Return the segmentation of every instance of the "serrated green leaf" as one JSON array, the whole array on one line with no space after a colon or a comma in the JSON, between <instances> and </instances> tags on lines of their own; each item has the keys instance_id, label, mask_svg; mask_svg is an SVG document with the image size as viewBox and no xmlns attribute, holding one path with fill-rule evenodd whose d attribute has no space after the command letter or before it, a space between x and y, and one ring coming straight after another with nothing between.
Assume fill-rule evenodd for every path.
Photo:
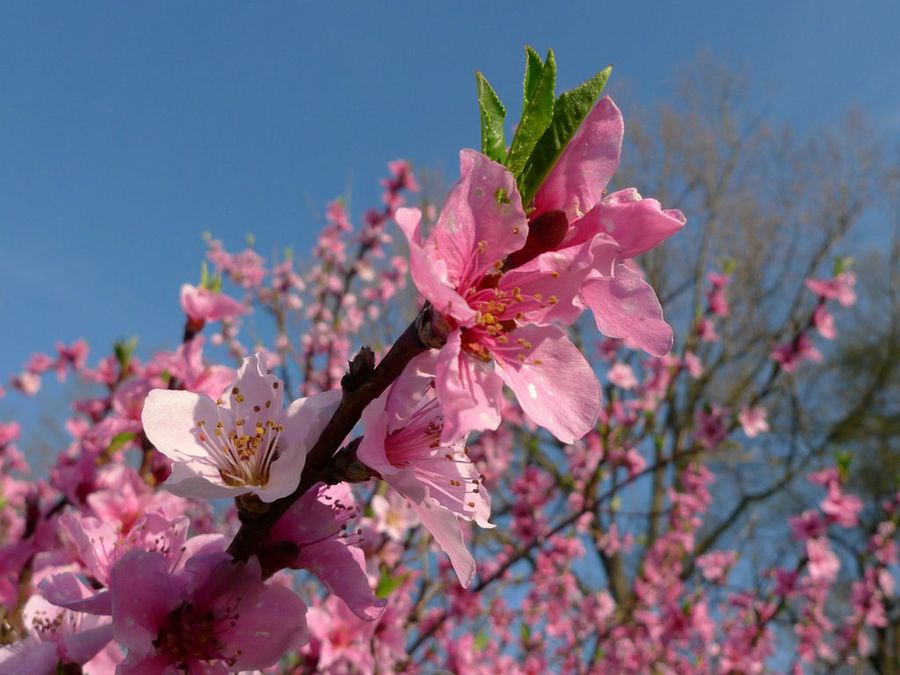
<instances>
[{"instance_id":1,"label":"serrated green leaf","mask_svg":"<svg viewBox=\"0 0 900 675\"><path fill-rule=\"evenodd\" d=\"M506 111L500 99L482 73L476 72L477 93L480 112L481 130L481 145L483 154L496 161L502 162L506 148L503 127Z\"/></svg>"},{"instance_id":2,"label":"serrated green leaf","mask_svg":"<svg viewBox=\"0 0 900 675\"><path fill-rule=\"evenodd\" d=\"M537 52L530 46L526 46L526 66L523 85L523 110L526 108L529 102L534 96L539 78L544 65L543 61Z\"/></svg>"},{"instance_id":3,"label":"serrated green leaf","mask_svg":"<svg viewBox=\"0 0 900 675\"><path fill-rule=\"evenodd\" d=\"M489 643L489 639L486 633L482 631L478 633L475 637L474 641L473 646L476 651L483 651L487 647Z\"/></svg>"},{"instance_id":4,"label":"serrated green leaf","mask_svg":"<svg viewBox=\"0 0 900 675\"><path fill-rule=\"evenodd\" d=\"M533 94L523 109L522 116L516 130L505 164L516 177L520 175L537 143L551 124L554 114L554 106L556 71L556 65L553 51L549 50L540 74L534 86Z\"/></svg>"},{"instance_id":5,"label":"serrated green leaf","mask_svg":"<svg viewBox=\"0 0 900 675\"><path fill-rule=\"evenodd\" d=\"M523 204L528 205L539 187L559 158L561 154L591 109L606 83L613 67L609 66L574 89L564 93L556 100L551 123L536 144L524 168L518 181Z\"/></svg>"}]
</instances>

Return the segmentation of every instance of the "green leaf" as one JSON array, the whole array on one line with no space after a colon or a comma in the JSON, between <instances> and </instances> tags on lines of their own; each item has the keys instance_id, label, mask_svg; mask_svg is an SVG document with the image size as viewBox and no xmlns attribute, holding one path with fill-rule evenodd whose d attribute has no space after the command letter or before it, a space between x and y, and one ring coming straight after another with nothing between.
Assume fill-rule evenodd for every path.
<instances>
[{"instance_id":1,"label":"green leaf","mask_svg":"<svg viewBox=\"0 0 900 675\"><path fill-rule=\"evenodd\" d=\"M538 81L540 77L544 64L538 53L530 46L526 46L526 67L523 85L523 110L526 108L529 102L535 95Z\"/></svg>"},{"instance_id":2,"label":"green leaf","mask_svg":"<svg viewBox=\"0 0 900 675\"><path fill-rule=\"evenodd\" d=\"M506 111L500 99L481 72L476 72L476 82L481 124L481 145L483 153L495 161L502 162L505 151L505 141L503 127Z\"/></svg>"},{"instance_id":3,"label":"green leaf","mask_svg":"<svg viewBox=\"0 0 900 675\"><path fill-rule=\"evenodd\" d=\"M591 109L606 83L613 67L609 66L576 88L560 95L555 104L552 121L535 146L518 181L523 205L529 205L537 190L557 161L559 157Z\"/></svg>"},{"instance_id":4,"label":"green leaf","mask_svg":"<svg viewBox=\"0 0 900 675\"><path fill-rule=\"evenodd\" d=\"M489 639L487 634L483 631L476 634L474 641L473 646L476 651L483 651L489 644Z\"/></svg>"},{"instance_id":5,"label":"green leaf","mask_svg":"<svg viewBox=\"0 0 900 675\"><path fill-rule=\"evenodd\" d=\"M106 451L107 456L111 456L129 442L135 438L135 433L131 432L121 432L113 437Z\"/></svg>"},{"instance_id":6,"label":"green leaf","mask_svg":"<svg viewBox=\"0 0 900 675\"><path fill-rule=\"evenodd\" d=\"M847 481L850 475L850 468L852 460L852 453L846 450L842 450L836 452L836 461L838 473L842 481Z\"/></svg>"},{"instance_id":7,"label":"green leaf","mask_svg":"<svg viewBox=\"0 0 900 675\"><path fill-rule=\"evenodd\" d=\"M854 261L852 257L839 257L835 259L833 266L833 273L835 277L846 271L850 269Z\"/></svg>"},{"instance_id":8,"label":"green leaf","mask_svg":"<svg viewBox=\"0 0 900 675\"><path fill-rule=\"evenodd\" d=\"M520 625L520 631L519 629L520 636L520 640L522 644L527 644L531 636L531 632L529 626L523 621Z\"/></svg>"},{"instance_id":9,"label":"green leaf","mask_svg":"<svg viewBox=\"0 0 900 675\"><path fill-rule=\"evenodd\" d=\"M127 369L137 345L137 337L133 337L128 340L123 340L117 341L114 345L114 354L118 362L121 372L123 372Z\"/></svg>"},{"instance_id":10,"label":"green leaf","mask_svg":"<svg viewBox=\"0 0 900 675\"><path fill-rule=\"evenodd\" d=\"M380 599L385 599L405 581L408 575L403 575L391 576L385 566L381 566L380 575L375 592L376 597Z\"/></svg>"},{"instance_id":11,"label":"green leaf","mask_svg":"<svg viewBox=\"0 0 900 675\"><path fill-rule=\"evenodd\" d=\"M536 145L550 125L554 115L554 105L556 70L555 58L552 50L548 50L547 58L533 87L533 92L523 109L522 116L516 130L505 164L515 176L519 176Z\"/></svg>"}]
</instances>

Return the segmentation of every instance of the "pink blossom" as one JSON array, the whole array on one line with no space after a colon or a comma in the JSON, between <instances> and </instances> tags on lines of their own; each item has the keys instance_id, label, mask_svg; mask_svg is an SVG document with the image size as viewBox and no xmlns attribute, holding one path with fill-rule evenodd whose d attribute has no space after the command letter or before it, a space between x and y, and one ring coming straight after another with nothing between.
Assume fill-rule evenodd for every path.
<instances>
[{"instance_id":1,"label":"pink blossom","mask_svg":"<svg viewBox=\"0 0 900 675\"><path fill-rule=\"evenodd\" d=\"M504 383L512 389L527 416L566 443L581 437L594 425L599 409L600 393L595 374L578 350L558 328L541 325L555 315L571 322L579 311L572 305L587 268L585 264L574 264L575 259L589 260L589 247L575 247L564 253L551 252L537 257L528 252L514 268L505 268L507 257L524 249L530 232L513 176L505 168L474 151L464 150L460 154L461 180L452 188L432 234L423 242L419 228L421 213L412 209L399 209L395 218L409 240L411 272L417 287L439 314L448 334L437 365L437 393L446 416L443 441L461 437L471 430L494 429L500 424L499 407Z\"/></svg>"},{"instance_id":2,"label":"pink blossom","mask_svg":"<svg viewBox=\"0 0 900 675\"><path fill-rule=\"evenodd\" d=\"M663 319L662 308L652 289L629 259L649 250L679 230L685 223L685 217L677 210L663 210L656 200L643 198L633 187L603 197L606 187L618 167L624 131L622 115L610 97L603 97L587 116L536 193L531 223L557 212L569 225L568 232L556 249L563 250L592 241L593 260L591 272L580 293L581 302L592 310L598 329L609 337L626 338L657 357L668 352L672 344L672 330Z\"/></svg>"},{"instance_id":3,"label":"pink blossom","mask_svg":"<svg viewBox=\"0 0 900 675\"><path fill-rule=\"evenodd\" d=\"M8 423L0 423L0 449L14 442L19 439L21 432L21 426L16 422L12 422Z\"/></svg>"},{"instance_id":4,"label":"pink blossom","mask_svg":"<svg viewBox=\"0 0 900 675\"><path fill-rule=\"evenodd\" d=\"M704 410L699 410L696 416L696 426L694 432L694 438L701 446L707 449L713 449L728 437L728 431L725 421L725 410L718 406L714 405Z\"/></svg>"},{"instance_id":5,"label":"pink blossom","mask_svg":"<svg viewBox=\"0 0 900 675\"><path fill-rule=\"evenodd\" d=\"M801 333L792 341L776 347L771 354L771 358L781 364L781 367L787 372L791 373L795 372L800 363L804 360L810 360L816 362L822 361L822 356L805 333Z\"/></svg>"},{"instance_id":6,"label":"pink blossom","mask_svg":"<svg viewBox=\"0 0 900 675\"><path fill-rule=\"evenodd\" d=\"M769 425L767 421L767 410L761 406L754 407L744 406L740 412L738 418L744 432L749 438L754 438L760 434L769 431Z\"/></svg>"},{"instance_id":7,"label":"pink blossom","mask_svg":"<svg viewBox=\"0 0 900 675\"><path fill-rule=\"evenodd\" d=\"M297 487L308 450L313 445L339 403L340 391L331 391L296 400L285 411L282 406L283 394L281 380L267 372L265 361L257 354L245 359L234 383L216 400L193 392L156 389L150 392L145 403L142 418L146 435L157 449L173 461L172 474L166 484L167 489L180 496L213 498L253 493L264 501L273 501L290 493Z\"/></svg>"},{"instance_id":8,"label":"pink blossom","mask_svg":"<svg viewBox=\"0 0 900 675\"><path fill-rule=\"evenodd\" d=\"M407 529L413 526L417 521L415 514L405 500L397 497L397 493L392 492L386 497L377 494L372 497L371 505L374 516L375 531L386 535L396 541L401 541Z\"/></svg>"},{"instance_id":9,"label":"pink blossom","mask_svg":"<svg viewBox=\"0 0 900 675\"><path fill-rule=\"evenodd\" d=\"M191 321L201 326L208 321L218 321L243 315L248 311L243 304L223 293L213 291L203 287L196 287L189 284L182 284L180 298L182 309Z\"/></svg>"},{"instance_id":10,"label":"pink blossom","mask_svg":"<svg viewBox=\"0 0 900 675\"><path fill-rule=\"evenodd\" d=\"M58 381L64 381L67 367L76 372L80 372L84 368L89 350L88 344L84 339L75 341L70 346L58 341L55 345L58 355L55 365Z\"/></svg>"},{"instance_id":11,"label":"pink blossom","mask_svg":"<svg viewBox=\"0 0 900 675\"><path fill-rule=\"evenodd\" d=\"M629 365L621 363L616 363L610 369L607 375L608 380L614 385L626 390L632 389L638 386L638 381L634 374L633 369Z\"/></svg>"},{"instance_id":12,"label":"pink blossom","mask_svg":"<svg viewBox=\"0 0 900 675\"><path fill-rule=\"evenodd\" d=\"M133 551L120 560L113 569L111 581L113 629L115 637L129 652L121 667L122 674L159 672L180 669L190 672L218 672L252 670L271 666L288 651L299 647L308 639L305 605L293 591L275 584L266 585L261 582L259 565L254 557L246 564L234 563L226 553L197 555L190 559L182 572L171 572L165 558L157 553Z\"/></svg>"},{"instance_id":13,"label":"pink blossom","mask_svg":"<svg viewBox=\"0 0 900 675\"><path fill-rule=\"evenodd\" d=\"M152 511L141 516L134 526L125 531L118 529L111 523L88 516L80 516L73 513L63 514L60 518L61 529L66 533L78 552L80 559L91 576L103 585L108 585L110 571L117 560L134 549L159 552L173 563L182 555L182 548L187 540L188 518L181 516L171 519Z\"/></svg>"},{"instance_id":14,"label":"pink blossom","mask_svg":"<svg viewBox=\"0 0 900 675\"><path fill-rule=\"evenodd\" d=\"M801 541L823 536L826 529L826 524L816 511L808 510L798 516L794 516L789 519L790 526L793 537Z\"/></svg>"},{"instance_id":15,"label":"pink blossom","mask_svg":"<svg viewBox=\"0 0 900 675\"><path fill-rule=\"evenodd\" d=\"M466 548L458 519L473 520L482 527L489 527L490 499L473 464L465 452L465 439L447 443L441 441L444 414L437 397L434 374L439 356L435 350L415 358L394 385L367 407L363 414L366 432L356 454L362 462L379 472L385 481L403 495L442 549L448 554L461 583L466 587L471 582L475 569L474 561Z\"/></svg>"},{"instance_id":16,"label":"pink blossom","mask_svg":"<svg viewBox=\"0 0 900 675\"><path fill-rule=\"evenodd\" d=\"M711 287L707 294L707 302L710 312L716 316L725 317L729 316L730 312L730 308L726 293L726 289L732 277L728 274L709 273L706 277L710 283Z\"/></svg>"},{"instance_id":17,"label":"pink blossom","mask_svg":"<svg viewBox=\"0 0 900 675\"><path fill-rule=\"evenodd\" d=\"M43 353L34 353L28 360L25 365L25 370L36 375L41 375L48 371L54 364L54 359L48 355Z\"/></svg>"},{"instance_id":18,"label":"pink blossom","mask_svg":"<svg viewBox=\"0 0 900 675\"><path fill-rule=\"evenodd\" d=\"M109 618L77 612L55 606L39 595L32 595L25 604L22 614L23 623L28 631L28 636L25 640L0 648L0 674L57 673L57 663L83 665L89 661L113 639L113 628ZM72 589L75 596L91 592L82 583Z\"/></svg>"},{"instance_id":19,"label":"pink blossom","mask_svg":"<svg viewBox=\"0 0 900 675\"><path fill-rule=\"evenodd\" d=\"M832 482L828 487L828 494L821 504L821 510L828 518L829 522L848 528L857 526L859 522L859 514L863 508L863 503L857 496L844 494L838 482Z\"/></svg>"},{"instance_id":20,"label":"pink blossom","mask_svg":"<svg viewBox=\"0 0 900 675\"><path fill-rule=\"evenodd\" d=\"M814 323L819 334L825 339L832 340L836 338L837 334L834 322L833 316L829 313L824 304L821 304L816 310L814 314Z\"/></svg>"},{"instance_id":21,"label":"pink blossom","mask_svg":"<svg viewBox=\"0 0 900 675\"><path fill-rule=\"evenodd\" d=\"M310 642L304 649L305 655L315 663L316 672L332 673L374 672L373 659L369 642L376 629L375 622L362 620L351 613L333 597L329 597L319 606L310 607L307 616L310 635Z\"/></svg>"},{"instance_id":22,"label":"pink blossom","mask_svg":"<svg viewBox=\"0 0 900 675\"><path fill-rule=\"evenodd\" d=\"M703 342L715 342L721 339L716 329L715 324L710 318L702 318L697 321L695 329L698 336Z\"/></svg>"},{"instance_id":23,"label":"pink blossom","mask_svg":"<svg viewBox=\"0 0 900 675\"><path fill-rule=\"evenodd\" d=\"M737 553L734 551L713 551L697 558L696 563L700 568L705 579L714 583L720 584L724 584L727 579L728 572L737 560Z\"/></svg>"},{"instance_id":24,"label":"pink blossom","mask_svg":"<svg viewBox=\"0 0 900 675\"><path fill-rule=\"evenodd\" d=\"M832 582L836 577L837 573L840 568L840 562L838 558L831 550L827 540L824 537L810 538L806 542L806 548L809 561L809 575L812 580L817 581Z\"/></svg>"},{"instance_id":25,"label":"pink blossom","mask_svg":"<svg viewBox=\"0 0 900 675\"><path fill-rule=\"evenodd\" d=\"M842 306L847 307L853 305L856 301L857 297L854 288L856 281L856 277L854 273L849 271L845 271L830 279L818 279L810 278L805 281L806 286L817 295L824 299L836 299Z\"/></svg>"},{"instance_id":26,"label":"pink blossom","mask_svg":"<svg viewBox=\"0 0 900 675\"><path fill-rule=\"evenodd\" d=\"M684 367L690 376L695 379L699 379L703 375L704 371L703 365L701 359L693 352L687 349L684 354L683 361Z\"/></svg>"},{"instance_id":27,"label":"pink blossom","mask_svg":"<svg viewBox=\"0 0 900 675\"><path fill-rule=\"evenodd\" d=\"M382 614L385 603L376 599L368 581L363 550L356 545L359 540L347 531L347 523L359 513L350 487L347 483L330 486L320 483L311 488L289 508L272 529L269 540L280 550L287 543L291 545L286 564L293 569L306 569L314 573L331 592L341 598L350 610L363 620L373 620Z\"/></svg>"},{"instance_id":28,"label":"pink blossom","mask_svg":"<svg viewBox=\"0 0 900 675\"><path fill-rule=\"evenodd\" d=\"M42 383L40 376L28 371L22 373L11 378L10 382L10 386L27 396L33 396L39 391Z\"/></svg>"},{"instance_id":29,"label":"pink blossom","mask_svg":"<svg viewBox=\"0 0 900 675\"><path fill-rule=\"evenodd\" d=\"M175 353L165 353L156 358L156 363L165 370L182 385L185 390L207 395L211 397L216 396L226 388L228 384L234 380L235 372L232 368L226 366L212 365L207 365L204 361L202 353L205 340L202 335L198 335L191 340L179 346Z\"/></svg>"}]
</instances>

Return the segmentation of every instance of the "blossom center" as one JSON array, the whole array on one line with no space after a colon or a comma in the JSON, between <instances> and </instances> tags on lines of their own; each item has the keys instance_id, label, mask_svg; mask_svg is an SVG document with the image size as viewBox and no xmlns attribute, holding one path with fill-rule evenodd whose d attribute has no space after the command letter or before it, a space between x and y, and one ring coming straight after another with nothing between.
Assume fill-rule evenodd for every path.
<instances>
[{"instance_id":1,"label":"blossom center","mask_svg":"<svg viewBox=\"0 0 900 675\"><path fill-rule=\"evenodd\" d=\"M216 401L218 405L218 419L212 427L203 419L198 421L194 432L200 444L207 449L219 470L221 478L228 486L263 486L268 483L271 464L279 455L278 440L285 427L280 423L281 411L273 409L272 400L267 400L261 405L254 405L251 410L244 406L245 398L237 386L231 389L230 410L222 407L224 402L221 398Z\"/></svg>"}]
</instances>

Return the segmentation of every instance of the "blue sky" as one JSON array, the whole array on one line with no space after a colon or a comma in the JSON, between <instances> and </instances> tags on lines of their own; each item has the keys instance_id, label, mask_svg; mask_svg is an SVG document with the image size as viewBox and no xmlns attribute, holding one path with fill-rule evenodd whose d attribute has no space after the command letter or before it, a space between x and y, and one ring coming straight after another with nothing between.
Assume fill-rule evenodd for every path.
<instances>
[{"instance_id":1,"label":"blue sky","mask_svg":"<svg viewBox=\"0 0 900 675\"><path fill-rule=\"evenodd\" d=\"M354 208L373 204L386 161L399 157L455 175L457 149L479 144L473 72L481 68L516 114L524 44L556 50L561 88L569 88L611 62L616 65L610 92L622 81L643 104L669 98L674 71L705 50L751 75L755 92L769 97L772 119L814 128L838 119L849 104L862 107L892 146L900 140L900 3L797 2L573 3L551 10L550 3L234 3L110 3L4 3L0 8L0 246L5 274L0 289L0 379L6 380L34 350L52 351L54 340L89 339L95 358L118 337L139 335L144 349L172 346L180 336L179 285L196 279L204 250L200 234L206 229L235 249L253 231L261 254L290 245L302 256L308 251L326 202L351 188ZM0 416L14 404L0 400Z\"/></svg>"}]
</instances>

